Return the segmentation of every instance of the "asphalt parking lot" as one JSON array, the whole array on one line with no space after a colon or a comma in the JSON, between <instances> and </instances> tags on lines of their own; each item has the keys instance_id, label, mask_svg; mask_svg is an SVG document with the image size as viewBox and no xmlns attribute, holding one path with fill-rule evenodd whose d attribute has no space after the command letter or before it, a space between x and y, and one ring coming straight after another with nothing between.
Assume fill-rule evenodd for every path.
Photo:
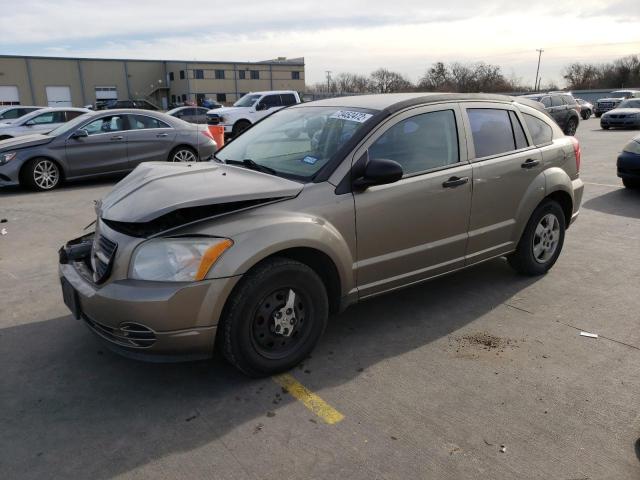
<instances>
[{"instance_id":1,"label":"asphalt parking lot","mask_svg":"<svg viewBox=\"0 0 640 480\"><path fill-rule=\"evenodd\" d=\"M640 332L639 326L640 193L623 189L615 174L615 157L635 131L602 131L596 118L581 122L577 135L582 145L582 176L587 188L579 221L568 230L563 253L555 267L544 278L520 278L501 259L361 304L334 318L311 358L290 374L345 418L329 425L271 379L248 380L221 360L173 365L140 363L111 354L81 323L71 318L61 298L57 275L57 248L94 219L93 202L112 188L114 180L67 186L53 192L36 194L15 189L0 190L0 217L8 233L0 238L0 477L4 479L79 478L148 478L283 479L287 478L404 479L430 478L553 479L637 479L640 475ZM581 330L599 333L597 340L578 335Z\"/></svg>"}]
</instances>

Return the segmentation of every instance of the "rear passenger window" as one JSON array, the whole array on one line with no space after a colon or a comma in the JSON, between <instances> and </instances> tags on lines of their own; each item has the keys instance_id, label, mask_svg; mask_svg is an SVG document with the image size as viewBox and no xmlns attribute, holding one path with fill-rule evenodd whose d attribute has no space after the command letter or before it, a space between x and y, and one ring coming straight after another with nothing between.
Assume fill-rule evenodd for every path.
<instances>
[{"instance_id":1,"label":"rear passenger window","mask_svg":"<svg viewBox=\"0 0 640 480\"><path fill-rule=\"evenodd\" d=\"M369 149L369 158L394 160L402 166L405 175L407 175L457 163L459 159L457 130L455 116L452 109L422 114L401 121L385 132Z\"/></svg>"},{"instance_id":2,"label":"rear passenger window","mask_svg":"<svg viewBox=\"0 0 640 480\"><path fill-rule=\"evenodd\" d=\"M71 120L79 116L84 114L84 112L78 111L66 111L66 117L67 121Z\"/></svg>"},{"instance_id":3,"label":"rear passenger window","mask_svg":"<svg viewBox=\"0 0 640 480\"><path fill-rule=\"evenodd\" d=\"M551 101L550 97L543 97L540 101L544 106L546 108L550 107L551 105Z\"/></svg>"},{"instance_id":4,"label":"rear passenger window","mask_svg":"<svg viewBox=\"0 0 640 480\"><path fill-rule=\"evenodd\" d=\"M170 128L170 126L163 122L155 118L150 117L141 115L129 115L130 127L132 129L145 129L166 128ZM189 113L190 115L193 113Z\"/></svg>"},{"instance_id":5,"label":"rear passenger window","mask_svg":"<svg viewBox=\"0 0 640 480\"><path fill-rule=\"evenodd\" d=\"M514 135L509 116L509 111L498 109L468 109L467 111L469 118L475 150L475 157L480 158L508 152L516 149L515 144Z\"/></svg>"},{"instance_id":6,"label":"rear passenger window","mask_svg":"<svg viewBox=\"0 0 640 480\"><path fill-rule=\"evenodd\" d=\"M544 121L534 116L524 113L523 114L524 119L530 134L535 145L542 145L551 142L553 138L553 132L551 127Z\"/></svg>"},{"instance_id":7,"label":"rear passenger window","mask_svg":"<svg viewBox=\"0 0 640 480\"><path fill-rule=\"evenodd\" d=\"M551 98L551 106L554 107L560 106L564 105L564 103L561 99L560 96L554 96L552 97Z\"/></svg>"},{"instance_id":8,"label":"rear passenger window","mask_svg":"<svg viewBox=\"0 0 640 480\"><path fill-rule=\"evenodd\" d=\"M516 149L527 148L528 144L523 128L517 116L514 111L509 111L509 114L512 125L513 130Z\"/></svg>"},{"instance_id":9,"label":"rear passenger window","mask_svg":"<svg viewBox=\"0 0 640 480\"><path fill-rule=\"evenodd\" d=\"M296 100L294 95L292 94L281 94L282 104L285 106L293 105L296 104Z\"/></svg>"}]
</instances>

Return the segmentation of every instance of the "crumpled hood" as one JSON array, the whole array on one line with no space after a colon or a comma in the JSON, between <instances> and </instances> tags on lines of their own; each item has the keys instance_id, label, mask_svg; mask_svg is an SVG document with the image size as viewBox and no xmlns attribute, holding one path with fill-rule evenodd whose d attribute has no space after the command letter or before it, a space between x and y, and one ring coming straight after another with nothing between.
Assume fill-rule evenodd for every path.
<instances>
[{"instance_id":1,"label":"crumpled hood","mask_svg":"<svg viewBox=\"0 0 640 480\"><path fill-rule=\"evenodd\" d=\"M104 219L118 222L143 223L153 220L175 210L251 200L285 198L295 197L303 188L303 184L268 174L213 162L192 163L144 162L114 187L97 206L98 214Z\"/></svg>"},{"instance_id":2,"label":"crumpled hood","mask_svg":"<svg viewBox=\"0 0 640 480\"><path fill-rule=\"evenodd\" d=\"M628 115L629 114L636 114L640 113L640 108L618 108L610 110L609 111L603 114L603 116L617 115L622 114Z\"/></svg>"},{"instance_id":3,"label":"crumpled hood","mask_svg":"<svg viewBox=\"0 0 640 480\"><path fill-rule=\"evenodd\" d=\"M244 112L248 111L251 107L222 107L212 110L208 111L207 114L216 114L220 116L229 115L233 114L237 112Z\"/></svg>"},{"instance_id":4,"label":"crumpled hood","mask_svg":"<svg viewBox=\"0 0 640 480\"><path fill-rule=\"evenodd\" d=\"M49 136L40 134L32 134L9 139L0 141L0 151L12 150L29 147L41 145L51 142L54 138Z\"/></svg>"}]
</instances>

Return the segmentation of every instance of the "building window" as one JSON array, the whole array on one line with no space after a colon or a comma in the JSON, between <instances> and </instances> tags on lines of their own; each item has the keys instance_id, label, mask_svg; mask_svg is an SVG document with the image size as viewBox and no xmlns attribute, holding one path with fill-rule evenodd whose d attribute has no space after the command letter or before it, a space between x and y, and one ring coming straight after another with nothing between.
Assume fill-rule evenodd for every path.
<instances>
[{"instance_id":1,"label":"building window","mask_svg":"<svg viewBox=\"0 0 640 480\"><path fill-rule=\"evenodd\" d=\"M250 73L250 78L253 80L257 80L260 78L259 75L259 71L257 70L251 70Z\"/></svg>"},{"instance_id":2,"label":"building window","mask_svg":"<svg viewBox=\"0 0 640 480\"><path fill-rule=\"evenodd\" d=\"M300 72L298 71L292 71L291 74L291 78L294 80L300 80Z\"/></svg>"},{"instance_id":3,"label":"building window","mask_svg":"<svg viewBox=\"0 0 640 480\"><path fill-rule=\"evenodd\" d=\"M170 81L174 81L174 72L169 72L169 79Z\"/></svg>"},{"instance_id":4,"label":"building window","mask_svg":"<svg viewBox=\"0 0 640 480\"><path fill-rule=\"evenodd\" d=\"M177 95L173 94L171 96L171 101L174 105L176 102L176 96Z\"/></svg>"},{"instance_id":5,"label":"building window","mask_svg":"<svg viewBox=\"0 0 640 480\"><path fill-rule=\"evenodd\" d=\"M215 70L215 79L224 79L225 77L225 71L223 70Z\"/></svg>"},{"instance_id":6,"label":"building window","mask_svg":"<svg viewBox=\"0 0 640 480\"><path fill-rule=\"evenodd\" d=\"M183 102L187 100L187 96L186 94L182 94L181 98Z\"/></svg>"},{"instance_id":7,"label":"building window","mask_svg":"<svg viewBox=\"0 0 640 480\"><path fill-rule=\"evenodd\" d=\"M185 72L184 70L180 70L179 73L179 78L181 79L185 79Z\"/></svg>"},{"instance_id":8,"label":"building window","mask_svg":"<svg viewBox=\"0 0 640 480\"><path fill-rule=\"evenodd\" d=\"M217 94L216 95L216 101L219 102L226 102L226 94L224 93L219 93Z\"/></svg>"},{"instance_id":9,"label":"building window","mask_svg":"<svg viewBox=\"0 0 640 480\"><path fill-rule=\"evenodd\" d=\"M197 79L204 79L204 71L201 69L194 69L194 78Z\"/></svg>"},{"instance_id":10,"label":"building window","mask_svg":"<svg viewBox=\"0 0 640 480\"><path fill-rule=\"evenodd\" d=\"M246 72L245 70L241 70L237 73L239 73L239 79L245 79L246 77Z\"/></svg>"}]
</instances>

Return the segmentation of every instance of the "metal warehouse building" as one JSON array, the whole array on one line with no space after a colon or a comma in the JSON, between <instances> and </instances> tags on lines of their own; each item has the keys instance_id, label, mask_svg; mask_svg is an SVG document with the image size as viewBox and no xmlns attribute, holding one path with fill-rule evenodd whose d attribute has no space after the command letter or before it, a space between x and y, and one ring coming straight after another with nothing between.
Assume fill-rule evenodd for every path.
<instances>
[{"instance_id":1,"label":"metal warehouse building","mask_svg":"<svg viewBox=\"0 0 640 480\"><path fill-rule=\"evenodd\" d=\"M0 105L14 104L60 106L80 106L92 104L98 100L119 99L146 99L166 110L170 103L189 101L200 104L205 98L215 100L221 103L231 103L250 91L289 89L299 91L304 91L304 58L287 59L282 56L276 59L256 62L181 61L165 60L98 59L0 55Z\"/></svg>"}]
</instances>

